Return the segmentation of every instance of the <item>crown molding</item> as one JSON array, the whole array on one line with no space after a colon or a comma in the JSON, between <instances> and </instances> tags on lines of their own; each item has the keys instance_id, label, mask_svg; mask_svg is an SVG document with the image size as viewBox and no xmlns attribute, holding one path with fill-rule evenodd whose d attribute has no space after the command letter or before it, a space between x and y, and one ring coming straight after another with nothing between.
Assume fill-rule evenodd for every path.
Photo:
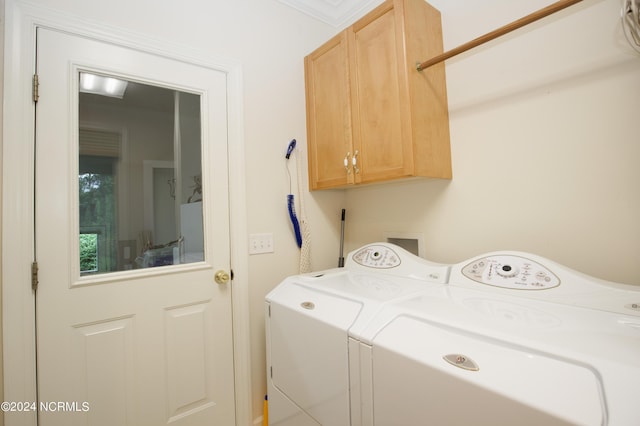
<instances>
[{"instance_id":1,"label":"crown molding","mask_svg":"<svg viewBox=\"0 0 640 426\"><path fill-rule=\"evenodd\" d=\"M319 20L336 27L342 27L358 18L374 6L380 3L383 0L278 0L282 3Z\"/></svg>"}]
</instances>

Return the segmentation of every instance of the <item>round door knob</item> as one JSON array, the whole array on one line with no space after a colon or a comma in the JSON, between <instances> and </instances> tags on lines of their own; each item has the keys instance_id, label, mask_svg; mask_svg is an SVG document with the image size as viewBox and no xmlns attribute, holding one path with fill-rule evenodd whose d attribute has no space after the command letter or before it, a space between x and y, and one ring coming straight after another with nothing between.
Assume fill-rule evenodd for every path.
<instances>
[{"instance_id":1,"label":"round door knob","mask_svg":"<svg viewBox=\"0 0 640 426\"><path fill-rule=\"evenodd\" d=\"M214 277L216 283L221 284L225 284L229 282L230 278L230 277L229 273L223 270L217 270Z\"/></svg>"}]
</instances>

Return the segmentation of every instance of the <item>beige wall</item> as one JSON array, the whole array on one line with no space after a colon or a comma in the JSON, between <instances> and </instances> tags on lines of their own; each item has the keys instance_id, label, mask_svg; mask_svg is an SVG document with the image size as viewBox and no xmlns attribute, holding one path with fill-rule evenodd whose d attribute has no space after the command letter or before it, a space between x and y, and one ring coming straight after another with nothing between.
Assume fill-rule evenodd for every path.
<instances>
[{"instance_id":1,"label":"beige wall","mask_svg":"<svg viewBox=\"0 0 640 426\"><path fill-rule=\"evenodd\" d=\"M425 237L426 257L439 262L458 262L487 251L505 249L523 250L543 255L589 275L620 282L640 285L640 272L636 266L640 255L640 140L637 117L640 106L640 58L623 39L619 22L620 2L616 0L588 1L447 62L452 152L454 176L453 181L417 181L349 190L347 195L348 227L348 246L351 250L365 243L382 239L387 231L420 233ZM550 3L546 1L510 2L492 0L462 8L463 1L432 0L442 11L446 49L454 47Z\"/></svg>"}]
</instances>

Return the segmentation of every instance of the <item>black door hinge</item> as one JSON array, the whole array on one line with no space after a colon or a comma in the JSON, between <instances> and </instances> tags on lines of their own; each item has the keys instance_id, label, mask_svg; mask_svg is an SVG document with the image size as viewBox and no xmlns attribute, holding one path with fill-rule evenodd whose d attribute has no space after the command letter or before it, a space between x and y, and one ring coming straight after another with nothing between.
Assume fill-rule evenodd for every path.
<instances>
[{"instance_id":1,"label":"black door hinge","mask_svg":"<svg viewBox=\"0 0 640 426\"><path fill-rule=\"evenodd\" d=\"M37 290L38 284L38 263L34 261L31 266L31 285L33 291Z\"/></svg>"},{"instance_id":2,"label":"black door hinge","mask_svg":"<svg viewBox=\"0 0 640 426\"><path fill-rule=\"evenodd\" d=\"M32 92L33 102L37 104L39 97L39 79L37 74L33 74L32 87Z\"/></svg>"}]
</instances>

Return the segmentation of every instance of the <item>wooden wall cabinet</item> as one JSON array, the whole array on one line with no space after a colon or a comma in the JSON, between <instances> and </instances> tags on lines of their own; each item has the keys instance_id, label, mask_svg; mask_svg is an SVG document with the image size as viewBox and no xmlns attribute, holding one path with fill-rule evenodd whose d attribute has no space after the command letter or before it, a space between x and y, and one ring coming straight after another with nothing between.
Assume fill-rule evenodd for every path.
<instances>
[{"instance_id":1,"label":"wooden wall cabinet","mask_svg":"<svg viewBox=\"0 0 640 426\"><path fill-rule=\"evenodd\" d=\"M422 0L387 0L350 27L346 29L305 58L305 70L309 172L310 190L347 187L356 184L365 184L418 176L451 179L451 168L448 110L444 63L438 64L422 71L416 71L417 64L443 52L440 12Z\"/></svg>"}]
</instances>

